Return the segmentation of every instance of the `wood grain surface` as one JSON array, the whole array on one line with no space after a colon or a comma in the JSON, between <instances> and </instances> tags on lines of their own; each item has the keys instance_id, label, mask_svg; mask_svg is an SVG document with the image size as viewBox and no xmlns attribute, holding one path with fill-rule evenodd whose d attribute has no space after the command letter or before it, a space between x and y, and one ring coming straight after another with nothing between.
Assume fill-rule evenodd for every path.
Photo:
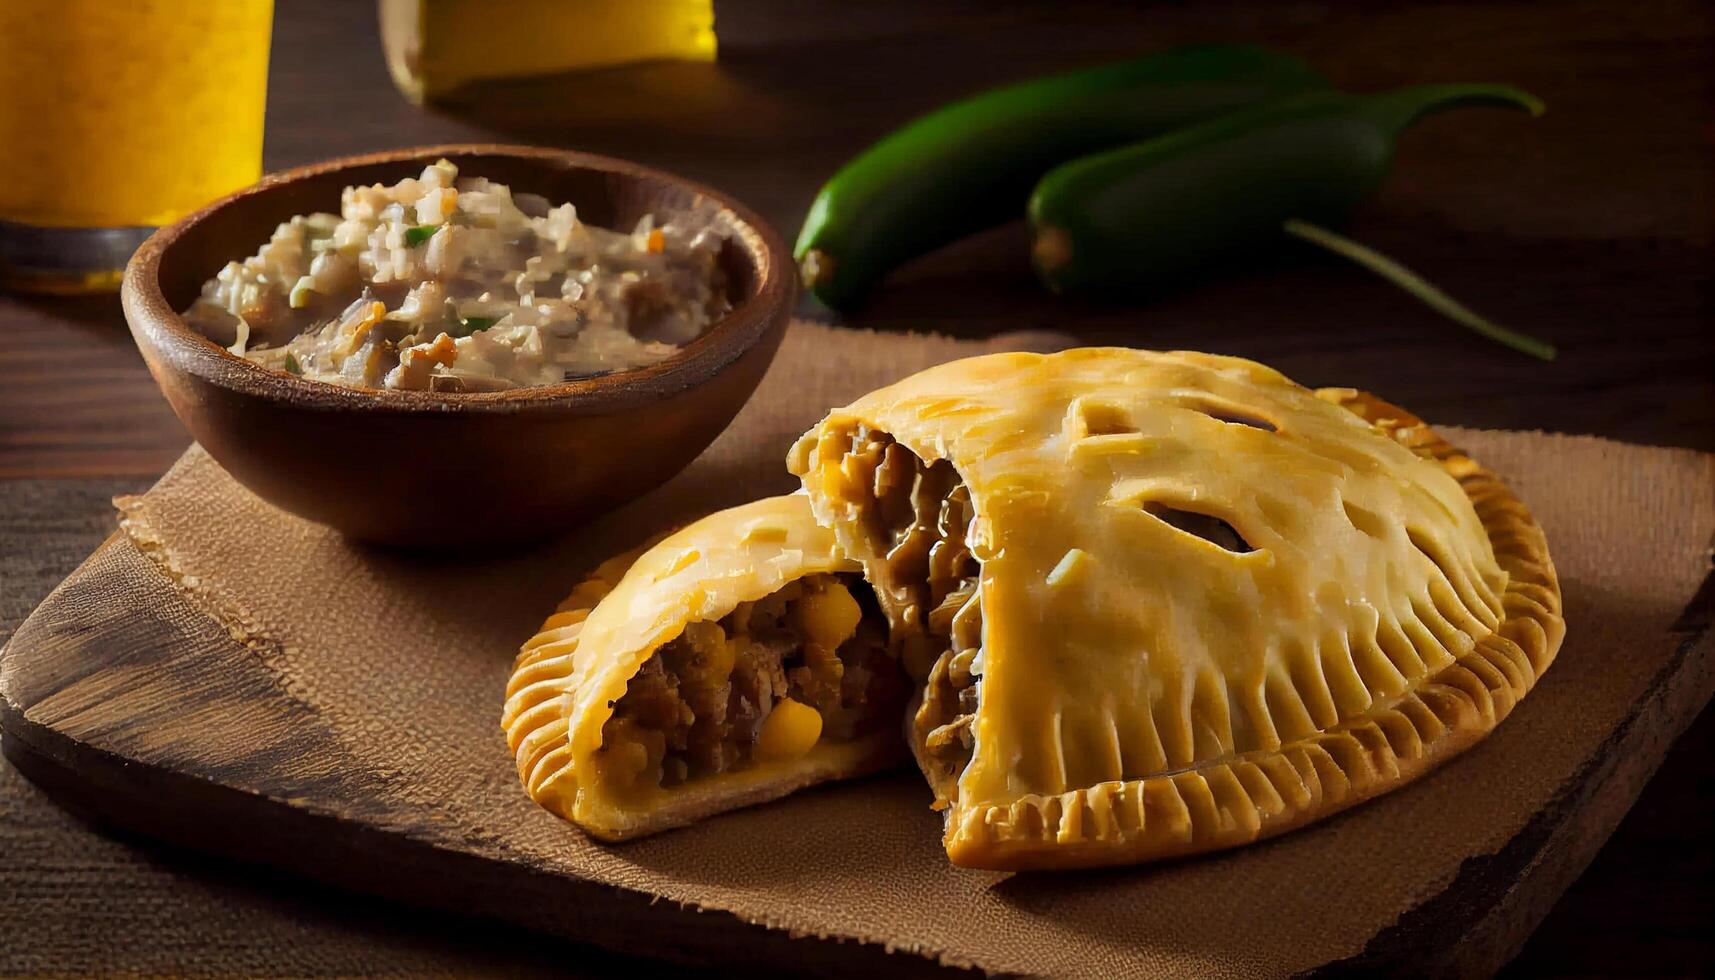
<instances>
[{"instance_id":1,"label":"wood grain surface","mask_svg":"<svg viewBox=\"0 0 1715 980\"><path fill-rule=\"evenodd\" d=\"M652 897L444 848L372 825L387 805L364 792L359 774L339 791L335 813L312 772L338 756L340 747L310 734L292 747L299 757L283 768L276 757L235 755L222 763L177 754L188 747L151 734L193 701L221 745L241 744L245 729L270 719L302 719L310 731L322 727L253 654L180 594L122 533L106 540L14 640L36 666L36 653L58 661L63 670L16 670L0 707L6 759L52 798L153 839L251 865L290 870L357 891L449 912L459 912L579 939L605 950L636 952L668 961L858 977L882 970L905 977L947 973L916 957L894 957L879 946L817 941L750 926L734 916L656 901ZM130 690L111 704L89 704L66 714L60 685L97 672L130 677ZM41 725L24 717L42 707L59 717ZM271 782L288 768L295 771L288 784Z\"/></svg>"},{"instance_id":2,"label":"wood grain surface","mask_svg":"<svg viewBox=\"0 0 1715 980\"><path fill-rule=\"evenodd\" d=\"M1433 119L1404 140L1396 173L1353 231L1420 269L1480 310L1561 344L1562 360L1545 367L1466 337L1393 291L1331 260L1251 273L1138 310L1069 308L1046 299L1022 273L1023 235L1005 228L904 269L853 323L883 329L1065 329L1092 341L1200 348L1266 359L1307 383L1357 384L1403 402L1438 422L1590 432L1641 442L1715 449L1715 331L1710 330L1715 151L1711 6L1691 0L1613 4L1595 2L1387 5L1241 2L1193 5L720 3L721 63L642 66L538 83L495 85L462 107L418 111L393 93L381 64L371 5L353 0L280 0L277 14L266 153L270 169L389 146L468 139L517 139L629 157L728 189L790 235L820 180L846 155L914 113L988 84L1185 40L1263 39L1303 53L1343 84L1364 89L1426 79L1505 80L1534 90L1551 108L1541 121L1478 112ZM68 301L0 298L0 477L144 477L158 474L188 441L136 358L111 296ZM1517 971L1706 973L1715 968L1706 927L1715 917L1707 828L1715 809L1700 777L1715 741L1715 722L1705 713L1608 846L1514 964ZM41 551L50 539L39 523L6 525L0 581L11 596L6 627L70 564ZM309 919L326 893L274 900L290 888L276 883L249 892L266 917ZM81 899L51 912L63 922L110 892L94 873ZM149 916L141 911L120 924L147 946ZM184 869L181 858L141 849L138 861ZM23 949L46 949L51 929L29 929ZM8 806L28 792L13 782L0 788ZM150 886L183 889L190 870ZM100 525L100 493L80 505Z\"/></svg>"},{"instance_id":3,"label":"wood grain surface","mask_svg":"<svg viewBox=\"0 0 1715 980\"><path fill-rule=\"evenodd\" d=\"M753 963L819 974L916 973L931 964L910 956L890 957L879 948L754 929L731 913L696 913L625 890L608 890L540 860L522 837L410 800L388 791L392 773L361 763L325 695L342 677L301 657L296 683L284 683L269 659L230 636L124 536L115 534L58 588L9 642L0 683L0 724L11 763L49 793L149 836L244 861L285 868L385 897L507 921L622 950L731 966ZM1637 595L1632 602L1658 608L1650 636L1640 636L1622 701L1595 694L1586 716L1561 686L1559 708L1528 723L1552 739L1573 737L1582 748L1551 770L1554 791L1499 851L1479 848L1388 908L1353 913L1369 939L1359 955L1312 972L1480 976L1504 962L1617 823L1674 738L1715 688L1710 614L1715 592L1707 583L1675 622L1678 597ZM1563 556L1580 614L1604 619L1601 599L1614 585L1591 589L1592 544ZM427 771L452 773L462 766L430 740ZM453 778L439 790L446 800L471 799L480 784ZM1588 642L1570 669L1607 674ZM1626 485L1619 464L1600 463L1601 486ZM1689 554L1708 565L1698 548L1675 547L1678 568ZM421 771L421 761L399 760L400 771ZM1496 810L1516 815L1514 802L1495 800ZM1351 840L1377 841L1373 834L1353 830ZM1415 874L1408 858L1393 873ZM1636 566L1630 547L1617 562Z\"/></svg>"}]
</instances>

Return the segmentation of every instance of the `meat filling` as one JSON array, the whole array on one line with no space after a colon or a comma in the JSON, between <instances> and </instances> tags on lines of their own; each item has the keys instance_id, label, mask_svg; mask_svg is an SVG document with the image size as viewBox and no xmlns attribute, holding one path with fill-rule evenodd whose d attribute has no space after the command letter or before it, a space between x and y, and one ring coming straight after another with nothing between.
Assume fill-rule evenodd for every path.
<instances>
[{"instance_id":1,"label":"meat filling","mask_svg":"<svg viewBox=\"0 0 1715 980\"><path fill-rule=\"evenodd\" d=\"M636 673L603 729L603 745L596 758L602 777L624 790L663 787L743 768L755 761L799 757L822 739L847 740L896 724L907 696L906 684L887 647L887 624L858 575L817 574L795 581L760 601L742 604L718 622L691 623L680 636L662 646Z\"/></svg>"},{"instance_id":2,"label":"meat filling","mask_svg":"<svg viewBox=\"0 0 1715 980\"><path fill-rule=\"evenodd\" d=\"M868 568L877 596L892 625L892 644L907 672L925 688L913 726L923 762L938 793L945 797L971 757L973 717L977 706L982 614L977 587L979 565L967 546L967 534L974 515L969 493L951 463L944 460L929 464L884 433L858 428L841 469L871 492L855 495L866 511L860 518L870 540L866 553L880 558Z\"/></svg>"}]
</instances>

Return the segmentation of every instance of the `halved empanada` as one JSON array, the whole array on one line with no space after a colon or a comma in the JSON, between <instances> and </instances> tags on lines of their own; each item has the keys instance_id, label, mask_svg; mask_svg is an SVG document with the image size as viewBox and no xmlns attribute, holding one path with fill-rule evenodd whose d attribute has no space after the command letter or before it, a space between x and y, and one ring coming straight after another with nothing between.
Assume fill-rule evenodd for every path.
<instances>
[{"instance_id":1,"label":"halved empanada","mask_svg":"<svg viewBox=\"0 0 1715 980\"><path fill-rule=\"evenodd\" d=\"M815 524L803 495L765 499L706 517L650 547L603 563L523 647L509 685L503 723L526 789L536 801L599 837L616 841L679 826L708 815L782 796L805 785L874 771L906 757L898 726L909 694L907 680L887 651L885 621L853 562L840 555L831 532Z\"/></svg>"},{"instance_id":2,"label":"halved empanada","mask_svg":"<svg viewBox=\"0 0 1715 980\"><path fill-rule=\"evenodd\" d=\"M1290 829L1397 786L1476 741L1502 719L1551 661L1563 633L1557 580L1540 530L1496 478L1402 412L1350 391L1314 393L1251 361L1197 354L1087 348L1052 355L1001 354L937 366L835 411L796 445L788 463L846 552L860 560L890 621L902 661L923 686L912 727L912 746L946 816L945 847L954 864L1003 869L1116 864L1231 846Z\"/></svg>"}]
</instances>

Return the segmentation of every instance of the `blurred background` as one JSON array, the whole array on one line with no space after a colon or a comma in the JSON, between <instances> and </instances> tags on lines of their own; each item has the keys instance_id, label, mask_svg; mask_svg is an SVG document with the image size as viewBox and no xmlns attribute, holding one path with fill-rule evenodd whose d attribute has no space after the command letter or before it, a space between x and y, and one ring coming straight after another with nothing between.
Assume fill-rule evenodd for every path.
<instances>
[{"instance_id":1,"label":"blurred background","mask_svg":"<svg viewBox=\"0 0 1715 980\"><path fill-rule=\"evenodd\" d=\"M1462 333L1380 281L1331 258L1240 274L1139 307L1088 308L1051 297L1022 269L1025 235L1017 225L963 242L897 272L849 322L866 327L975 334L1023 327L1063 330L1087 341L1204 349L1261 359L1306 382L1368 386L1445 423L1590 432L1641 442L1715 448L1715 335L1706 328L1711 220L1708 5L1692 2L1441 5L976 3L882 4L735 2L718 5L719 60L655 63L464 86L427 108L412 104L390 80L375 6L354 0L281 0L274 17L261 167L271 171L343 154L442 141L522 141L627 157L710 183L748 202L791 239L819 185L848 157L917 114L992 85L1189 41L1263 41L1302 55L1339 85L1363 92L1427 79L1510 81L1544 98L1549 112L1538 120L1501 112L1458 113L1430 119L1404 135L1394 173L1355 219L1350 234L1406 262L1488 316L1559 343L1558 362L1539 366ZM0 473L160 472L186 441L134 357L111 298L57 301L0 297L0 358L31 360L31 391L0 390L0 418L33 434L0 458ZM498 42L465 34L453 41L477 47Z\"/></svg>"},{"instance_id":2,"label":"blurred background","mask_svg":"<svg viewBox=\"0 0 1715 980\"><path fill-rule=\"evenodd\" d=\"M790 240L822 182L853 154L915 116L987 87L1187 42L1259 41L1302 55L1339 86L1362 92L1428 80L1508 81L1546 101L1543 118L1483 112L1434 118L1405 134L1393 174L1358 214L1349 232L1430 276L1476 309L1559 345L1559 360L1541 364L1457 330L1389 285L1329 256L1245 271L1139 305L1090 305L1050 295L1027 273L1025 231L1016 223L963 241L898 270L862 308L836 317L805 296L800 312L864 328L980 335L1006 330L1055 330L1084 342L1208 350L1264 360L1304 383L1365 387L1443 424L1591 433L1634 442L1715 450L1715 331L1711 328L1715 185L1715 7L1692 0L1384 4L1230 1L1180 4L726 1L707 1L495 0L481 8L445 0L244 0L136 5L149 30L109 42L89 64L55 60L45 30L97 30L107 0L0 1L0 263L11 269L0 320L0 479L87 481L89 514L34 514L22 503L5 515L8 549L28 525L55 521L62 573L110 526L105 497L158 476L189 442L132 349L112 288L114 267L147 229L270 171L390 147L458 141L535 143L625 157L711 184L749 203ZM1515 963L1514 971L1698 973L1711 966L1705 930L1715 918L1706 832L1715 809L1702 773L1715 737L1706 711L1605 850ZM211 908L250 902L254 911L209 913L210 940L239 944L258 919L281 917L305 929L374 930L379 945L522 969L544 963L495 959L498 933L458 930L305 885L271 880L254 887L190 857L122 850L90 837L100 861L159 886L196 867ZM21 784L0 792L0 816L27 842L55 816ZM40 597L35 578L0 584L8 628ZM56 282L18 271L42 258L87 266ZM73 100L47 82L73 74L89 81ZM136 106L152 107L158 121L138 128ZM119 907L82 913L126 922Z\"/></svg>"}]
</instances>

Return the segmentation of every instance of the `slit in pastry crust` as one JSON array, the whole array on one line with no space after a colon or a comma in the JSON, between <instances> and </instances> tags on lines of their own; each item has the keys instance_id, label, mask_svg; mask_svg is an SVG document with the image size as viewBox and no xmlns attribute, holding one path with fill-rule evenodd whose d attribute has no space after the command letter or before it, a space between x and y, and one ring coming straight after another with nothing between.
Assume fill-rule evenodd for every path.
<instances>
[{"instance_id":1,"label":"slit in pastry crust","mask_svg":"<svg viewBox=\"0 0 1715 980\"><path fill-rule=\"evenodd\" d=\"M921 687L908 735L945 818L945 847L956 865L1002 869L1118 864L1230 847L1296 827L1403 784L1490 732L1549 664L1563 634L1558 586L1540 530L1497 479L1404 412L1356 391L1311 392L1252 362L1202 355L1095 349L1051 355L995 355L937 367L836 411L803 438L788 459L818 513L875 586L901 661Z\"/></svg>"}]
</instances>

